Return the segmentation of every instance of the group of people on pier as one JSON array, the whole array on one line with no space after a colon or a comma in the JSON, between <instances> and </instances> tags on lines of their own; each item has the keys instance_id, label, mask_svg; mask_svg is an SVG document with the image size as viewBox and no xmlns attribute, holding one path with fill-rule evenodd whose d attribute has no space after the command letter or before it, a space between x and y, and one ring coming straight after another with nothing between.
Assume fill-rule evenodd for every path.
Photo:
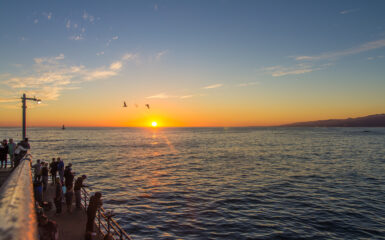
<instances>
[{"instance_id":1,"label":"group of people on pier","mask_svg":"<svg viewBox=\"0 0 385 240\"><path fill-rule=\"evenodd\" d=\"M3 140L0 145L0 158L1 166L0 168L7 168L7 162L8 155L10 161L11 167L16 167L19 163L22 158L27 152L30 147L28 140L28 138L26 138L18 143L16 144L11 137L8 142L7 139Z\"/></svg>"},{"instance_id":2,"label":"group of people on pier","mask_svg":"<svg viewBox=\"0 0 385 240\"><path fill-rule=\"evenodd\" d=\"M81 207L81 188L84 187L83 182L86 178L86 175L81 175L83 176L77 178L74 183L74 174L72 170L72 164L70 163L64 167L64 163L59 156L57 159L53 158L50 164L46 162L38 160L32 167L34 170L34 182L35 198L37 202L41 204L44 194L47 190L49 176L49 172L51 175L52 185L56 185L56 192L54 200L53 198L56 208L56 213L59 214L61 213L61 203L64 198L66 201L67 211L72 213L72 203L73 197L75 194L76 207L80 209Z\"/></svg>"},{"instance_id":3,"label":"group of people on pier","mask_svg":"<svg viewBox=\"0 0 385 240\"><path fill-rule=\"evenodd\" d=\"M62 214L62 206L65 202L67 212L70 214L72 213L73 198L75 198L75 203L76 209L82 209L81 200L81 189L87 185L84 185L84 180L88 177L85 175L79 176L74 182L75 174L72 170L72 164L65 165L62 159L59 156L57 159L53 158L50 163L39 160L31 166L34 170L34 192L36 201L40 206L44 206L43 197L47 190L48 184L49 174L51 175L52 183L55 189L55 193L53 199L51 199L54 203L57 216ZM87 209L87 218L85 239L92 239L93 235L95 235L94 230L94 222L97 211L102 205L102 201L101 199L102 195L100 192L96 192L90 199ZM49 219L46 215L42 214L39 218L39 232L40 240L56 240L58 236L58 229L57 225L54 221ZM50 199L45 198L46 201L50 201Z\"/></svg>"},{"instance_id":4,"label":"group of people on pier","mask_svg":"<svg viewBox=\"0 0 385 240\"><path fill-rule=\"evenodd\" d=\"M75 205L77 209L82 209L81 200L81 189L88 186L82 184L87 177L86 175L78 176L75 181L75 174L72 170L72 164L65 165L63 160L59 157L53 159L50 163L39 159L32 165L33 173L33 183L34 195L38 212L38 231L40 240L57 240L59 237L58 224L53 220L48 218L43 212L52 208L52 200L55 206L56 211L55 215L58 216L62 213L62 206L65 202L67 212L71 215L73 202L73 198L75 198ZM11 137L8 141L5 138L0 144L0 156L1 168L7 168L8 156L11 168L16 168L29 149L30 145L27 138L16 144ZM87 216L87 220L85 232L85 239L93 239L96 234L94 228L94 222L98 210L102 205L102 193L96 192L90 199L86 210ZM48 182L50 176L52 183L55 189L55 193L53 199L48 199ZM111 234L107 234L103 239L113 239Z\"/></svg>"}]
</instances>

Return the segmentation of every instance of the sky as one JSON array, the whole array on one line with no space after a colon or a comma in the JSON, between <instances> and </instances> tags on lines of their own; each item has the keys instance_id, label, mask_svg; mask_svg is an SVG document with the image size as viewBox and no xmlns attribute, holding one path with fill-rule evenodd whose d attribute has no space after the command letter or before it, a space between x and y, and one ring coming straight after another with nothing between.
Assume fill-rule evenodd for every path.
<instances>
[{"instance_id":1,"label":"sky","mask_svg":"<svg viewBox=\"0 0 385 240\"><path fill-rule=\"evenodd\" d=\"M355 117L385 112L385 1L233 1L227 0L213 1L58 1L0 1L0 126L21 126L21 94L42 99L41 105L31 100L27 102L27 126L81 126L138 127L149 126L154 120L162 127L245 126L269 126L301 121Z\"/></svg>"}]
</instances>

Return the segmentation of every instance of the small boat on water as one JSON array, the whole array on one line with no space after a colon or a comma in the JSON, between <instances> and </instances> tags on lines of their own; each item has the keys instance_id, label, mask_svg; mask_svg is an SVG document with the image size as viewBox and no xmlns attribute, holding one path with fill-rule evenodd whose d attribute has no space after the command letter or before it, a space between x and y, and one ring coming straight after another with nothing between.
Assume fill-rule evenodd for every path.
<instances>
[{"instance_id":1,"label":"small boat on water","mask_svg":"<svg viewBox=\"0 0 385 240\"><path fill-rule=\"evenodd\" d=\"M65 130L65 126L63 124L62 129L63 130Z\"/></svg>"}]
</instances>

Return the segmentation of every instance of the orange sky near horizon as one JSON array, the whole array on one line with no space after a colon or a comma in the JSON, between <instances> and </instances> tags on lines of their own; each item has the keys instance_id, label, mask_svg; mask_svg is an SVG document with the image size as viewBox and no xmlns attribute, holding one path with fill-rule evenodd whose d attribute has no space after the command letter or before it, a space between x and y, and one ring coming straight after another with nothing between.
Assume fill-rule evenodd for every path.
<instances>
[{"instance_id":1,"label":"orange sky near horizon","mask_svg":"<svg viewBox=\"0 0 385 240\"><path fill-rule=\"evenodd\" d=\"M157 122L158 127L230 127L253 126L275 126L294 122L333 119L342 119L350 117L357 117L381 113L380 109L370 108L363 109L359 112L356 112L356 108L347 109L342 113L338 107L327 107L327 106L315 108L307 107L298 108L298 106L280 108L271 106L258 108L238 107L229 105L207 106L200 107L193 105L189 106L177 104L170 102L154 102L148 110L143 106L136 107L132 104L128 104L128 108L124 108L117 102L112 106L108 107L109 103L105 103L99 102L95 104L67 105L58 104L54 101L47 104L38 105L33 102L28 102L27 115L27 125L31 127L55 127L64 125L68 127L150 127L153 121ZM22 120L22 113L21 104L15 103L16 107L12 108L0 108L0 115L0 127L17 127L21 126Z\"/></svg>"}]
</instances>

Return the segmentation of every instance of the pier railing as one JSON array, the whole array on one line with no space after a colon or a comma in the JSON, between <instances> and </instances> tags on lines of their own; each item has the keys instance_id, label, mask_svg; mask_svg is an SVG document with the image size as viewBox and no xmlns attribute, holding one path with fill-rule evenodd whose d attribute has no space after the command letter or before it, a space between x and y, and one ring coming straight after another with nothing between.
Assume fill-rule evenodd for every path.
<instances>
[{"instance_id":1,"label":"pier railing","mask_svg":"<svg viewBox=\"0 0 385 240\"><path fill-rule=\"evenodd\" d=\"M112 217L113 217L113 215L111 211L107 211L102 207L100 207L98 211L97 216L95 219L95 224L100 234L104 235L109 234L116 240L132 240L132 239L121 227ZM91 197L87 190L83 187L81 191L82 203L83 206L86 211L89 201L90 197Z\"/></svg>"},{"instance_id":2,"label":"pier railing","mask_svg":"<svg viewBox=\"0 0 385 240\"><path fill-rule=\"evenodd\" d=\"M98 232L101 236L105 236L107 234L111 234L114 240L133 240L112 217L113 217L112 211L107 211L102 207L98 209L97 215L94 222ZM81 189L81 204L86 212L88 206L91 195L84 186ZM30 161L28 166L31 174ZM49 177L47 181L51 182L51 177ZM29 238L19 238L21 239L31 239ZM0 240L2 240L1 235L0 236ZM1 233L1 227L0 229L0 235ZM32 181L32 176L31 179ZM32 185L31 188L32 190ZM32 195L33 197L33 192Z\"/></svg>"},{"instance_id":3,"label":"pier railing","mask_svg":"<svg viewBox=\"0 0 385 240\"><path fill-rule=\"evenodd\" d=\"M37 222L36 218L31 171L31 155L28 154L23 157L18 166L15 168L1 187L0 192L0 240L5 239L9 240L24 239L30 239L32 240L37 239Z\"/></svg>"}]
</instances>

